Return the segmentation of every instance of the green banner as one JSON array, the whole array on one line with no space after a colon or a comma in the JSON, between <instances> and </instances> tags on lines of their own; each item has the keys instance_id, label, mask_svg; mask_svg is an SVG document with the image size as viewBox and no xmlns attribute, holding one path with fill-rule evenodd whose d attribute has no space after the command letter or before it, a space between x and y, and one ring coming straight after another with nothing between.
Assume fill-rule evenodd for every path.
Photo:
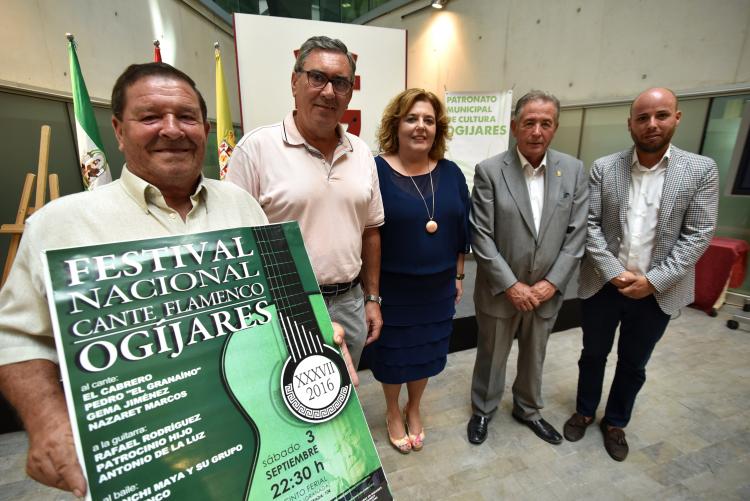
<instances>
[{"instance_id":1,"label":"green banner","mask_svg":"<svg viewBox=\"0 0 750 501\"><path fill-rule=\"evenodd\" d=\"M107 501L174 500L390 500L391 495L358 400L342 358L332 339L333 331L296 223L273 225L49 251L45 253L48 292L62 374L79 457L89 483L89 499Z\"/></svg>"}]
</instances>

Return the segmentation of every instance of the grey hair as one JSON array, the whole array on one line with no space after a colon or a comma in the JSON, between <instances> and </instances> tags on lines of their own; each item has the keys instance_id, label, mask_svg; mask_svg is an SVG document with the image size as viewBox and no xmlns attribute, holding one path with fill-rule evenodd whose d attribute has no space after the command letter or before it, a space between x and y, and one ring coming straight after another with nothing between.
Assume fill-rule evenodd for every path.
<instances>
[{"instance_id":1,"label":"grey hair","mask_svg":"<svg viewBox=\"0 0 750 501\"><path fill-rule=\"evenodd\" d=\"M351 81L353 81L356 70L356 62L346 46L341 40L332 38L325 36L313 36L305 41L300 48L293 70L296 74L305 70L303 68L305 59L315 50L320 50L336 52L344 54L347 58L351 69Z\"/></svg>"},{"instance_id":2,"label":"grey hair","mask_svg":"<svg viewBox=\"0 0 750 501\"><path fill-rule=\"evenodd\" d=\"M531 90L520 98L517 102L515 107L513 119L518 121L524 108L527 103L534 101L539 101L548 102L554 104L556 109L555 118L555 123L559 123L560 107L560 101L553 95L545 91L537 90Z\"/></svg>"}]
</instances>

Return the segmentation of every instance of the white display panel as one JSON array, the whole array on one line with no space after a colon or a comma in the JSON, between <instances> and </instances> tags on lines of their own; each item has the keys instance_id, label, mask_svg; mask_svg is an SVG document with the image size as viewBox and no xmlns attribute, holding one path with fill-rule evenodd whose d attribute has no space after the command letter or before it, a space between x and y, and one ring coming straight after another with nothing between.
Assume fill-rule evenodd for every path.
<instances>
[{"instance_id":1,"label":"white display panel","mask_svg":"<svg viewBox=\"0 0 750 501\"><path fill-rule=\"evenodd\" d=\"M389 100L404 89L406 84L406 30L244 14L234 14L235 37L243 129L246 133L259 126L279 122L295 107L291 89L291 77L295 60L294 53L307 38L318 34L340 39L357 58L357 75L360 84L358 90L354 90L347 116L341 121L347 123L349 132L356 132L357 124L350 120L359 114L359 137L366 141L373 151L377 150L375 135L383 111Z\"/></svg>"}]
</instances>

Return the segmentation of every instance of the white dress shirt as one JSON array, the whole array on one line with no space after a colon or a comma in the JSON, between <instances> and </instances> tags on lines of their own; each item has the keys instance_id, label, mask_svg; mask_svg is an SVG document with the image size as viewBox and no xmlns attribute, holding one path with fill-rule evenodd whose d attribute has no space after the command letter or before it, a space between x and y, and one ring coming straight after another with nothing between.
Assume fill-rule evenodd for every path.
<instances>
[{"instance_id":1,"label":"white dress shirt","mask_svg":"<svg viewBox=\"0 0 750 501\"><path fill-rule=\"evenodd\" d=\"M649 270L656 236L656 230L666 171L671 149L671 144L662 158L653 168L647 168L640 164L636 151L633 152L633 160L631 168L631 176L626 224L623 229L623 238L621 242L618 259L627 270L644 275Z\"/></svg>"},{"instance_id":2,"label":"white dress shirt","mask_svg":"<svg viewBox=\"0 0 750 501\"><path fill-rule=\"evenodd\" d=\"M521 165L523 169L531 205L534 224L537 235L539 234L540 221L544 203L545 183L544 174L547 161L547 157L546 152L538 167L534 168L517 147L517 151Z\"/></svg>"}]
</instances>

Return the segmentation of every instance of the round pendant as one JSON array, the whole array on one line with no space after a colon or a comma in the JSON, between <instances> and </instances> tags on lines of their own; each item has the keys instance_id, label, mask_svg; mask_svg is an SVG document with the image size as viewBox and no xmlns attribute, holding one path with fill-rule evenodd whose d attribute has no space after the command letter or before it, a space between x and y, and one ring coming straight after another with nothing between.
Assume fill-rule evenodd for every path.
<instances>
[{"instance_id":1,"label":"round pendant","mask_svg":"<svg viewBox=\"0 0 750 501\"><path fill-rule=\"evenodd\" d=\"M438 230L438 225L434 220L430 220L426 223L425 228L428 233L433 234Z\"/></svg>"}]
</instances>

